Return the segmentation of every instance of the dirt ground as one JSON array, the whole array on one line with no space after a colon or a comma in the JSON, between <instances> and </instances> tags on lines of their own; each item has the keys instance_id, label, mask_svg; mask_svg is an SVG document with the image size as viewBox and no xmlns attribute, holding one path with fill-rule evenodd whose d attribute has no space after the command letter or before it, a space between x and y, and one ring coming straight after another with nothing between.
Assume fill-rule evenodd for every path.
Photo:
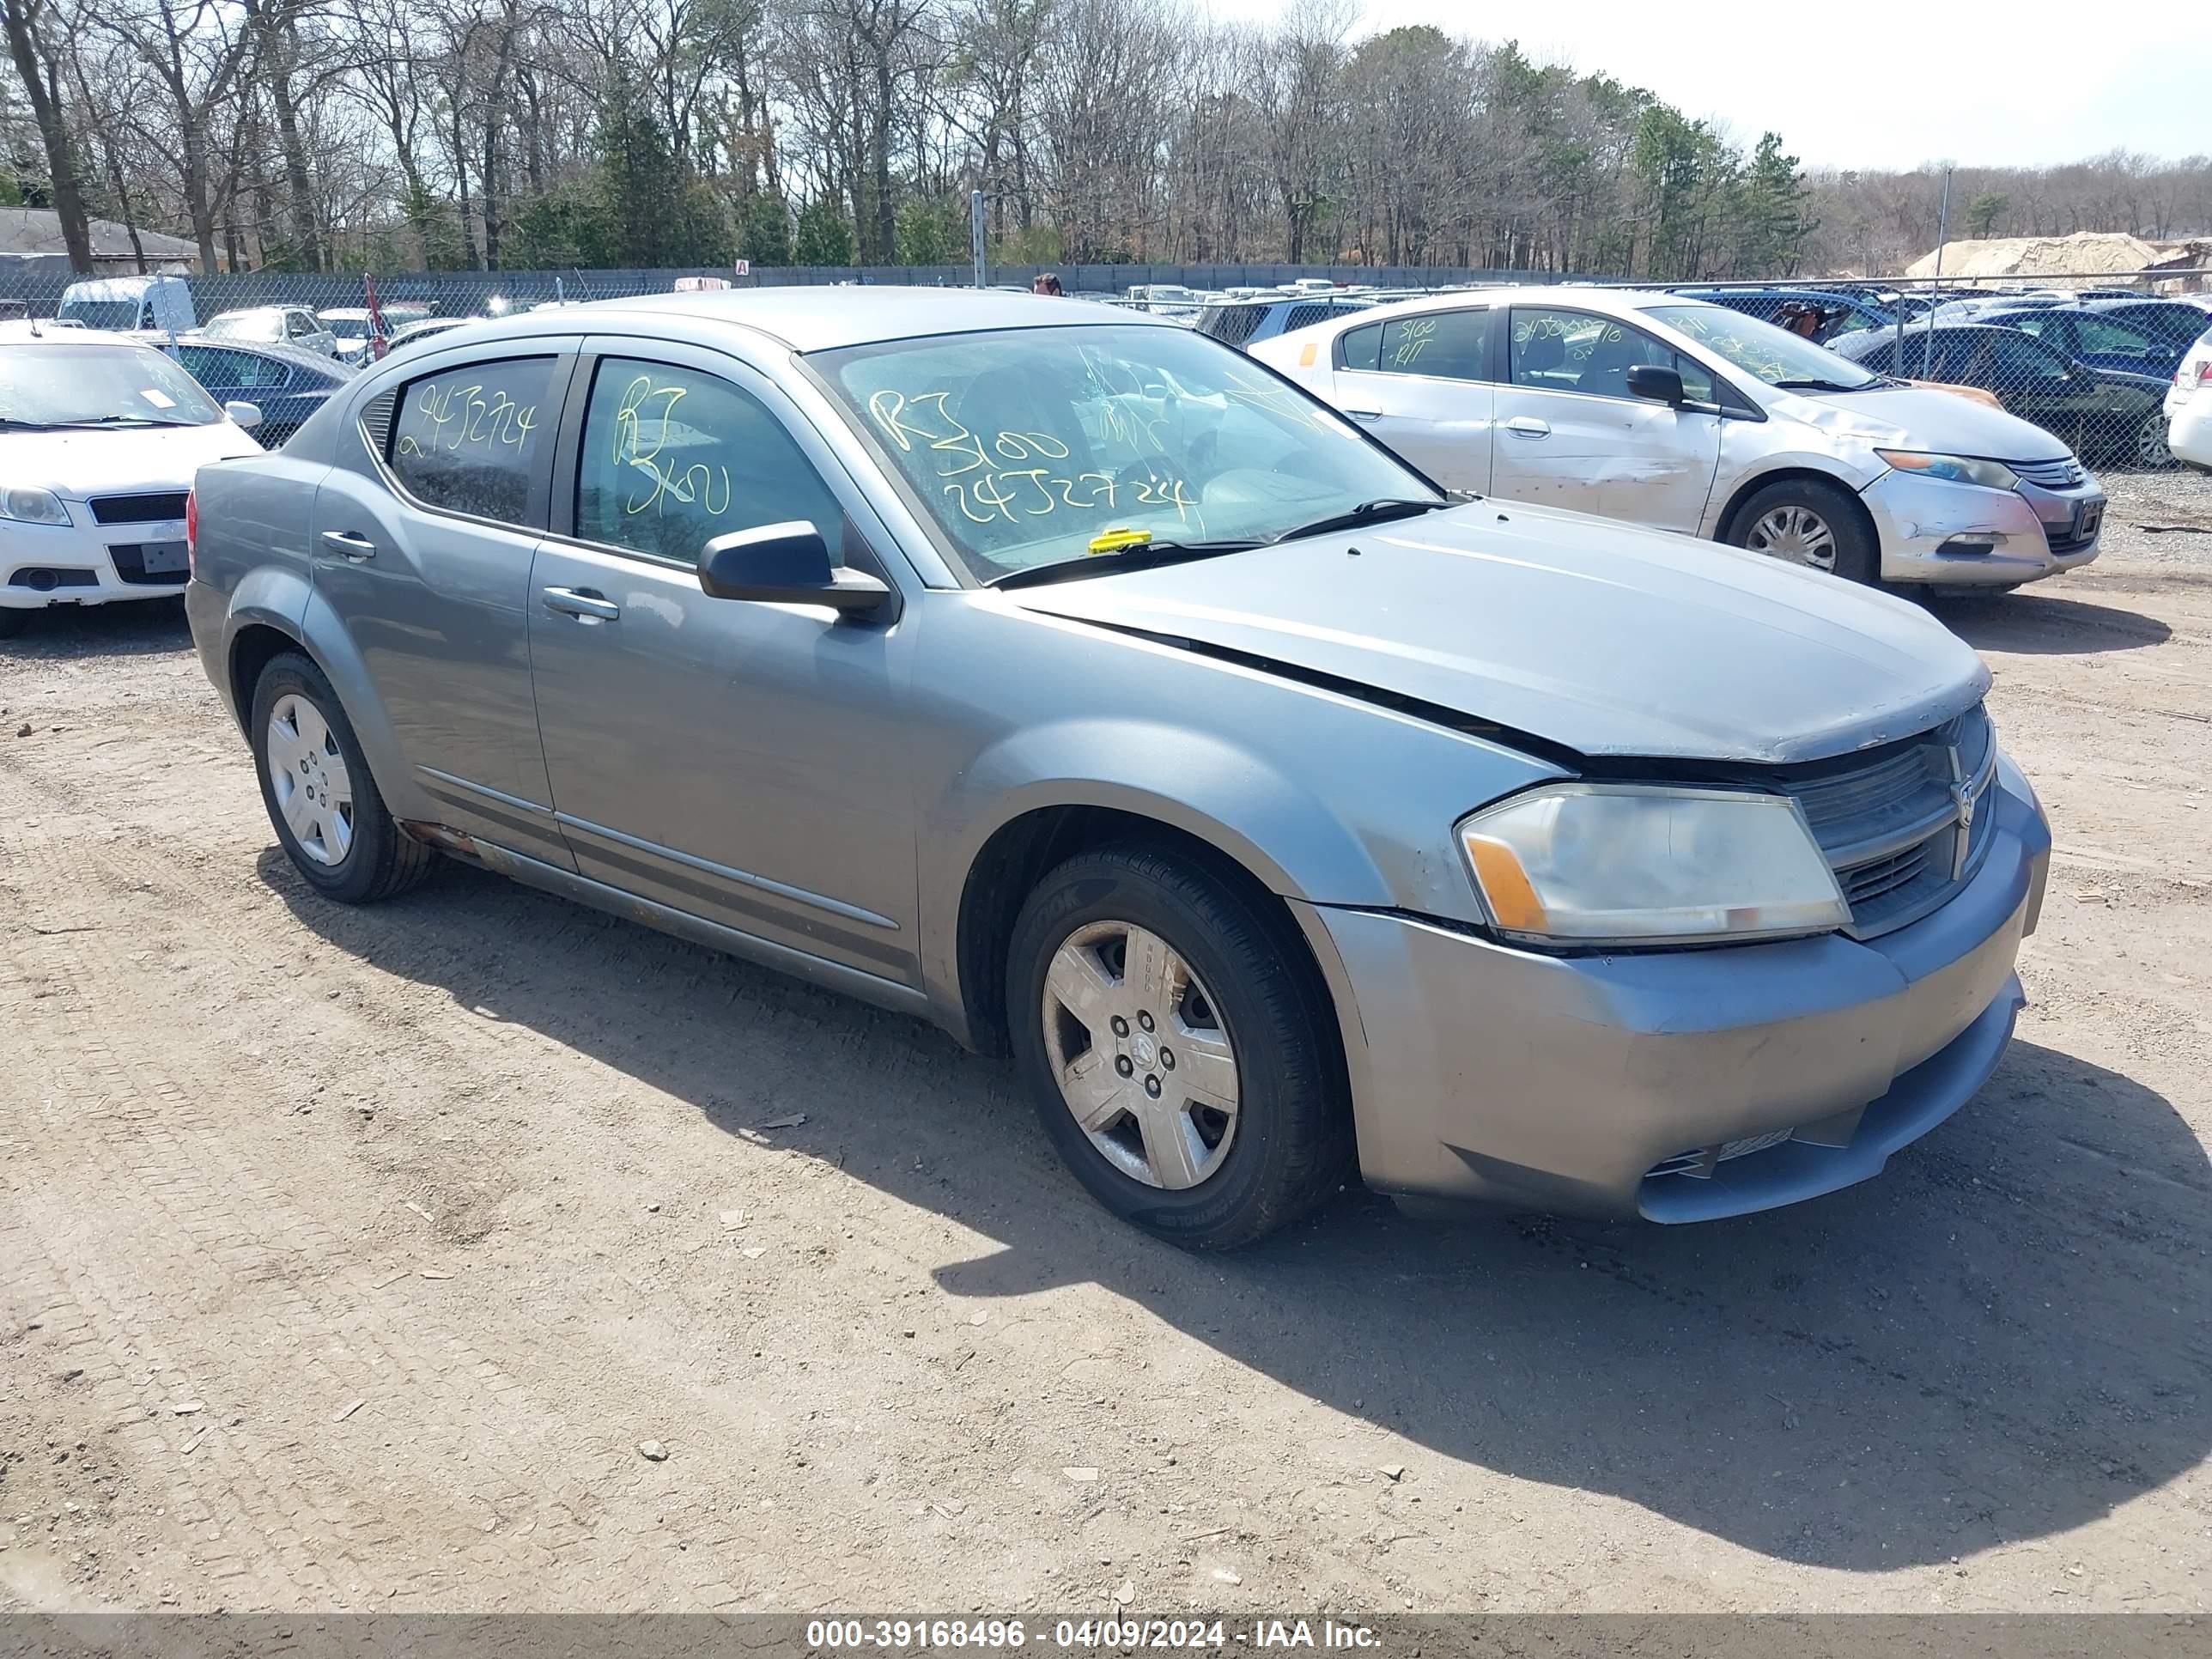
<instances>
[{"instance_id":1,"label":"dirt ground","mask_svg":"<svg viewBox=\"0 0 2212 1659\"><path fill-rule=\"evenodd\" d=\"M1872 1183L1789 1212L1692 1230L1592 1226L1526 1216L1418 1224L1359 1191L1256 1251L1200 1260L1147 1241L1097 1212L1056 1164L1004 1066L965 1056L934 1031L457 866L392 906L349 911L313 901L275 848L247 761L166 604L48 621L0 656L0 1607L1103 1611L1113 1609L2206 1609L2212 1592L2212 480L2117 480L2106 552L2093 568L2018 596L1942 609L1994 668L1998 726L2049 805L2058 847L2018 1042L1984 1095Z\"/></svg>"}]
</instances>

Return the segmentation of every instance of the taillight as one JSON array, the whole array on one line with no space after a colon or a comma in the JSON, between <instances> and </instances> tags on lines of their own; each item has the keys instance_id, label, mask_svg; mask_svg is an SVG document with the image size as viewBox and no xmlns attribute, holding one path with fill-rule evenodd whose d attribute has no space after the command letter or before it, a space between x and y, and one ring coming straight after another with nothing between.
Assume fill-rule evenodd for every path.
<instances>
[{"instance_id":1,"label":"taillight","mask_svg":"<svg viewBox=\"0 0 2212 1659\"><path fill-rule=\"evenodd\" d=\"M193 577L197 575L196 558L198 518L196 490L187 493L185 519L188 575Z\"/></svg>"}]
</instances>

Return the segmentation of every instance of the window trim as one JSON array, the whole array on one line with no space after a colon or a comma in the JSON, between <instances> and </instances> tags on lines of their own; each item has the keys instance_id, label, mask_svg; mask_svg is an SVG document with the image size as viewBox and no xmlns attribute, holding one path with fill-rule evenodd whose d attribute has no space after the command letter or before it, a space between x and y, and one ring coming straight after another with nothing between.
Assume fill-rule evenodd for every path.
<instances>
[{"instance_id":1,"label":"window trim","mask_svg":"<svg viewBox=\"0 0 2212 1659\"><path fill-rule=\"evenodd\" d=\"M478 356L481 347L458 353L451 362L423 365L421 371L371 386L349 413L364 450L386 487L409 508L453 521L514 533L544 535L556 445L550 443L532 460L522 523L462 511L422 500L406 487L390 462L389 451L398 437L400 413L408 391L422 381L497 363L544 359L550 363L546 402L563 413L572 395L578 343L573 337L532 337L506 343L514 347L490 356ZM361 420L368 404L387 391L394 395L394 413L382 447L372 444Z\"/></svg>"},{"instance_id":2,"label":"window trim","mask_svg":"<svg viewBox=\"0 0 2212 1659\"><path fill-rule=\"evenodd\" d=\"M906 596L896 568L906 561L889 559L878 550L877 538L888 539L888 531L868 502L866 492L808 416L763 371L735 355L707 346L647 336L594 335L579 343L556 434L544 534L547 540L605 556L634 561L657 570L696 575L696 562L577 535L575 516L584 430L599 363L606 359L655 363L720 378L755 399L782 428L841 509L841 546L834 550L840 563L876 576L889 586L892 598L874 617L876 626L888 626L902 614Z\"/></svg>"}]
</instances>

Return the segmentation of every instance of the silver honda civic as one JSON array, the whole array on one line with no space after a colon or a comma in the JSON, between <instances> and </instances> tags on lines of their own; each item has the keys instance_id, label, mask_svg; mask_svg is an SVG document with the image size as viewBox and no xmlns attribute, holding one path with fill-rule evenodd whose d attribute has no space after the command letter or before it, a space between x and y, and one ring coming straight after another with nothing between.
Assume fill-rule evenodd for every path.
<instances>
[{"instance_id":1,"label":"silver honda civic","mask_svg":"<svg viewBox=\"0 0 2212 1659\"><path fill-rule=\"evenodd\" d=\"M306 884L341 903L389 898L446 854L938 1023L975 1049L1012 1054L1052 1140L1097 1199L1145 1229L1192 1248L1252 1241L1358 1176L1382 1192L1682 1222L1780 1206L1856 1182L1962 1106L2000 1060L2021 999L2014 960L2040 908L2051 841L2035 796L1996 744L1976 655L1916 607L1767 559L1556 510L1453 497L1272 370L1188 330L1071 300L878 289L753 291L611 301L466 326L360 376L278 453L205 467L191 502L190 617L205 668L250 742L275 834Z\"/></svg>"}]
</instances>

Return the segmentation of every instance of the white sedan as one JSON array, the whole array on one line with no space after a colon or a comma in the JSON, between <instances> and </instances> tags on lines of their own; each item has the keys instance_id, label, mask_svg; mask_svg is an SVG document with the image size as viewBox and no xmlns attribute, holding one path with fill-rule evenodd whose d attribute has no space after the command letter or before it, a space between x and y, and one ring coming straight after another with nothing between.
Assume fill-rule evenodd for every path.
<instances>
[{"instance_id":1,"label":"white sedan","mask_svg":"<svg viewBox=\"0 0 2212 1659\"><path fill-rule=\"evenodd\" d=\"M2196 469L2212 471L2212 329L2209 329L2182 356L2163 405L2169 422L2167 445L2175 459Z\"/></svg>"},{"instance_id":2,"label":"white sedan","mask_svg":"<svg viewBox=\"0 0 2212 1659\"><path fill-rule=\"evenodd\" d=\"M1245 348L1349 416L1442 484L1481 495L1567 508L1719 541L1860 581L2009 588L2074 569L2095 557L2106 496L2058 437L2005 412L1884 376L1775 325L1679 294L1565 285L1447 293L1338 316Z\"/></svg>"},{"instance_id":3,"label":"white sedan","mask_svg":"<svg viewBox=\"0 0 2212 1659\"><path fill-rule=\"evenodd\" d=\"M201 331L204 336L240 342L287 344L332 358L342 356L337 334L313 310L302 306L271 305L226 311L210 319Z\"/></svg>"},{"instance_id":4,"label":"white sedan","mask_svg":"<svg viewBox=\"0 0 2212 1659\"><path fill-rule=\"evenodd\" d=\"M190 375L162 352L129 336L18 322L0 325L0 636L17 632L33 610L176 596L187 581L186 499L201 464L260 452L245 428L259 423L259 410L248 403L217 406Z\"/></svg>"}]
</instances>

